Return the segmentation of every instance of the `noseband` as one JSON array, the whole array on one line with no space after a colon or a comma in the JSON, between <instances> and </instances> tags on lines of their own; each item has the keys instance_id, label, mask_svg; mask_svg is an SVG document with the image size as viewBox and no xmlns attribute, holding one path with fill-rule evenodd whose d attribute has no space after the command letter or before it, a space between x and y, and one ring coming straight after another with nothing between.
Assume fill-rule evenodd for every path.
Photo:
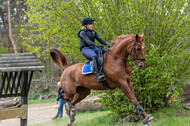
<instances>
[{"instance_id":1,"label":"noseband","mask_svg":"<svg viewBox=\"0 0 190 126\"><path fill-rule=\"evenodd\" d=\"M137 58L139 57L135 58L136 51L136 47L134 46L136 46L136 42L134 38L134 43L132 49L131 50L131 54L133 49L134 53L134 55L132 60L130 60L127 58L122 57L117 55L113 53L108 50L108 54L109 53L117 57L127 61L133 61L134 62L136 60L142 60L139 62L145 61L146 58L145 57L141 58Z\"/></svg>"}]
</instances>

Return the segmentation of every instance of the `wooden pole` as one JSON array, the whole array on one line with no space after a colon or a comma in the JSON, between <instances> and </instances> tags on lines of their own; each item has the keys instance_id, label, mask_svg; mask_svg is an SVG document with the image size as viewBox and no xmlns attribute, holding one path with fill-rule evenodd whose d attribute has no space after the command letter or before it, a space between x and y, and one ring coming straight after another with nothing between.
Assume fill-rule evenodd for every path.
<instances>
[{"instance_id":1,"label":"wooden pole","mask_svg":"<svg viewBox=\"0 0 190 126\"><path fill-rule=\"evenodd\" d=\"M27 71L25 72L24 72L21 78L21 83L22 87L21 92L21 105L27 105L28 105L28 95L27 91L28 81L28 71ZM28 112L28 106L27 106L26 117L26 119L22 119L22 117L20 121L21 126L27 126L27 122Z\"/></svg>"}]
</instances>

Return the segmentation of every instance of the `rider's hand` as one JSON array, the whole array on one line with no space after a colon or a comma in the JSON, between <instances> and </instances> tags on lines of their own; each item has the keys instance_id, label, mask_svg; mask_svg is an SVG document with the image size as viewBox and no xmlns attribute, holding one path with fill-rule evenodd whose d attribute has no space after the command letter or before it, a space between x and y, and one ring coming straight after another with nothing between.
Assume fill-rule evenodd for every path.
<instances>
[{"instance_id":1,"label":"rider's hand","mask_svg":"<svg viewBox=\"0 0 190 126\"><path fill-rule=\"evenodd\" d=\"M109 48L111 47L109 44L105 45Z\"/></svg>"}]
</instances>

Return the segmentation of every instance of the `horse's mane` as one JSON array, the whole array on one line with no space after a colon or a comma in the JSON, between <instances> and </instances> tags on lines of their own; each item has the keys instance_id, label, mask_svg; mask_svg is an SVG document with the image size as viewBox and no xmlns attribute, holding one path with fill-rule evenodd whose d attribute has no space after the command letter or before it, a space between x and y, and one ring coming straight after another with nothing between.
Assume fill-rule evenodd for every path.
<instances>
[{"instance_id":1,"label":"horse's mane","mask_svg":"<svg viewBox=\"0 0 190 126\"><path fill-rule=\"evenodd\" d=\"M133 34L129 34L125 35L122 35L115 37L115 39L111 41L111 45L110 43L111 47L116 44L117 44L123 40L124 39L130 38L134 38L135 35Z\"/></svg>"}]
</instances>

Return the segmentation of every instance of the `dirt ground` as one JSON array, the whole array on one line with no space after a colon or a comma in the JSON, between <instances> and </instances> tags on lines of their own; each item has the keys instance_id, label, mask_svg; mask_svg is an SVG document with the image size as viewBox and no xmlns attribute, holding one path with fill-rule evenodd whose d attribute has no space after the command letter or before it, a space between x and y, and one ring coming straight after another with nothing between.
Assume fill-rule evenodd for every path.
<instances>
[{"instance_id":1,"label":"dirt ground","mask_svg":"<svg viewBox=\"0 0 190 126\"><path fill-rule=\"evenodd\" d=\"M43 103L41 104L36 104L28 105L28 118L27 125L31 125L40 123L45 122L49 120L55 116L57 112L58 104L54 103ZM75 105L76 111L85 111L90 109L91 110L96 110L102 108L101 104L99 103L92 104L93 101L99 99L97 96L92 96L94 97L88 97L83 100L79 103ZM14 119L1 120L0 122L0 126L20 126L20 118L12 118ZM63 117L67 116L66 113L65 109L65 105L64 104L63 113Z\"/></svg>"},{"instance_id":2,"label":"dirt ground","mask_svg":"<svg viewBox=\"0 0 190 126\"><path fill-rule=\"evenodd\" d=\"M47 122L45 121L51 120L51 118L55 116L57 112L58 104L52 103L45 103L43 104L37 104L29 105L28 108L28 125L37 124L43 122ZM20 126L20 118L12 118L14 119L1 120L0 122L0 126ZM64 108L63 115L63 116L67 116L65 112L65 110Z\"/></svg>"}]
</instances>

